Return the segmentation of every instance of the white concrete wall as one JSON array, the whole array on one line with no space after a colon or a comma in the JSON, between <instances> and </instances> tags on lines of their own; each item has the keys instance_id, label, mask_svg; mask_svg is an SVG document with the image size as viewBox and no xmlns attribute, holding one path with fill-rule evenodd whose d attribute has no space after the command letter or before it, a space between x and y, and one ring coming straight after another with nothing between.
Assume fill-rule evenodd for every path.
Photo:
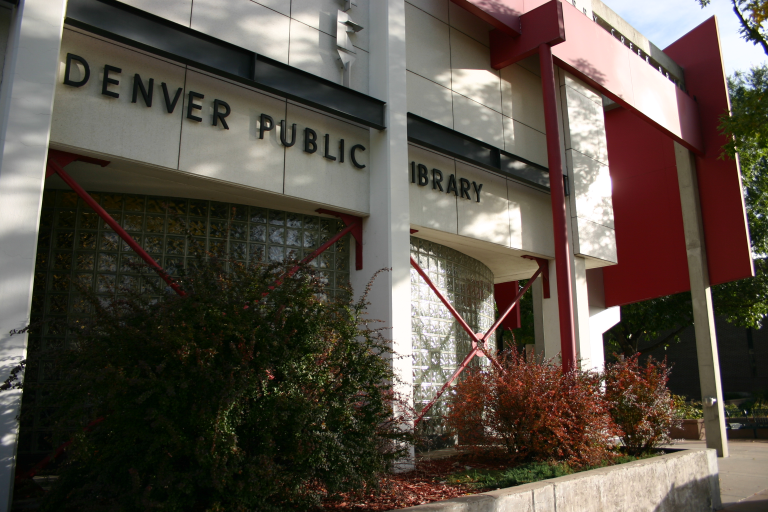
<instances>
[{"instance_id":1,"label":"white concrete wall","mask_svg":"<svg viewBox=\"0 0 768 512\"><path fill-rule=\"evenodd\" d=\"M530 254L550 258L554 256L554 245L552 235L552 217L549 194L472 165L415 145L410 145L408 153L409 165L402 170L402 178L408 185L411 227L420 231L429 230L432 240L448 245L467 254L473 249L486 254L471 254L490 267L499 282L529 277L535 270L536 264L527 260L519 261L522 254ZM474 188L470 189L470 200L447 192L447 183L450 175L454 175L457 181L463 178L482 185L479 203ZM424 165L428 170L429 182L425 187L411 181L411 162ZM443 173L442 192L433 185L433 168ZM506 251L506 261L495 261L498 257L488 251Z\"/></svg>"},{"instance_id":2,"label":"white concrete wall","mask_svg":"<svg viewBox=\"0 0 768 512\"><path fill-rule=\"evenodd\" d=\"M125 0L124 3L230 43L311 73L337 83L342 83L342 74L336 49L336 25L337 11L344 6L341 0L195 0ZM356 58L352 72L351 88L364 93L369 93L369 0L356 0L356 5L348 13L352 20L365 28L361 31L349 36L356 50Z\"/></svg>"},{"instance_id":3,"label":"white concrete wall","mask_svg":"<svg viewBox=\"0 0 768 512\"><path fill-rule=\"evenodd\" d=\"M539 164L547 166L544 119L540 77L536 65L516 64L498 71L491 68L488 34L490 26L448 0L408 0L406 4L407 70L408 111L442 125Z\"/></svg>"},{"instance_id":4,"label":"white concrete wall","mask_svg":"<svg viewBox=\"0 0 768 512\"><path fill-rule=\"evenodd\" d=\"M275 197L296 199L365 216L370 212L369 182L373 166L369 162L370 149L358 152L358 160L367 168L357 169L348 155L355 143L370 148L369 129L315 111L274 96L83 33L67 28L64 33L59 59L51 142L59 148L96 153L105 159L120 159L242 188L244 193L274 201ZM89 63L91 78L82 88L63 84L67 52L79 55ZM131 102L135 72L139 73L146 87L150 78L154 78L152 106L148 108L139 93L137 104ZM227 101L232 113L225 119L229 129L212 125L214 99ZM119 94L118 98L102 95L103 70L106 64L120 68L122 73L110 73L110 77L119 80L119 85L110 85L108 90ZM288 149L281 144L279 122L284 119L289 127L297 123L296 144ZM310 154L303 151L304 127L314 128L318 136L316 153ZM193 112L202 122L187 119L187 106L190 90L202 94L204 98L195 102L203 107ZM172 97L180 87L182 92L173 113L168 113L161 84L165 82ZM259 139L260 114L269 114L277 126ZM338 159L333 161L323 157L325 133L330 135L329 152ZM340 138L345 140L345 159L343 164L338 157ZM79 79L79 70L72 72L72 79Z\"/></svg>"},{"instance_id":5,"label":"white concrete wall","mask_svg":"<svg viewBox=\"0 0 768 512\"><path fill-rule=\"evenodd\" d=\"M570 187L569 205L572 227L572 242L574 254L591 259L590 267L608 265L617 262L614 221L612 203L612 188L608 165L608 158L602 98L583 83L566 72L560 71L560 93L567 173Z\"/></svg>"},{"instance_id":6,"label":"white concrete wall","mask_svg":"<svg viewBox=\"0 0 768 512\"><path fill-rule=\"evenodd\" d=\"M26 335L9 336L9 331L28 326L36 252L38 228L56 80L56 64L59 53L65 4L65 0L22 0L13 19L4 66L0 103L3 114L0 130L0 248L0 375L3 381L14 366L26 356ZM10 510L18 426L16 418L20 408L21 392L5 392L0 395L0 512Z\"/></svg>"}]
</instances>

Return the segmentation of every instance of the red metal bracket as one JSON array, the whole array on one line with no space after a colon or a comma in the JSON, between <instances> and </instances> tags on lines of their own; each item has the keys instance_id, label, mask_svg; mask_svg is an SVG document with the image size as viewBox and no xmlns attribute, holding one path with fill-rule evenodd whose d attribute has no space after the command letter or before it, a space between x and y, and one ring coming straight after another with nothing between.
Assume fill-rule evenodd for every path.
<instances>
[{"instance_id":1,"label":"red metal bracket","mask_svg":"<svg viewBox=\"0 0 768 512\"><path fill-rule=\"evenodd\" d=\"M46 177L55 173L87 204L128 244L131 249L145 261L178 295L185 297L185 293L147 252L107 213L75 180L64 171L63 167L74 161L82 161L106 166L109 162L55 150L49 150L46 172Z\"/></svg>"},{"instance_id":2,"label":"red metal bracket","mask_svg":"<svg viewBox=\"0 0 768 512\"><path fill-rule=\"evenodd\" d=\"M411 265L424 280L470 337L472 341L472 349L457 368L449 379L442 387L431 401L424 407L415 421L414 426L418 424L450 385L463 371L474 357L480 353L486 356L498 370L504 370L492 355L486 351L485 344L488 339L498 328L510 313L526 291L530 288L533 283L548 266L547 260L541 259L538 269L523 288L519 290L512 302L485 334L476 334L429 278L413 257L410 257Z\"/></svg>"},{"instance_id":3,"label":"red metal bracket","mask_svg":"<svg viewBox=\"0 0 768 512\"><path fill-rule=\"evenodd\" d=\"M542 271L541 275L542 279L543 291L543 296L546 300L550 298L550 291L549 268L549 260L528 255L524 255L523 258L535 261L539 265L539 269Z\"/></svg>"},{"instance_id":4,"label":"red metal bracket","mask_svg":"<svg viewBox=\"0 0 768 512\"><path fill-rule=\"evenodd\" d=\"M355 251L356 269L358 271L363 269L363 218L355 216L321 208L316 210L317 213L335 216L341 220L348 228L352 227L350 231L356 243L356 253Z\"/></svg>"}]
</instances>

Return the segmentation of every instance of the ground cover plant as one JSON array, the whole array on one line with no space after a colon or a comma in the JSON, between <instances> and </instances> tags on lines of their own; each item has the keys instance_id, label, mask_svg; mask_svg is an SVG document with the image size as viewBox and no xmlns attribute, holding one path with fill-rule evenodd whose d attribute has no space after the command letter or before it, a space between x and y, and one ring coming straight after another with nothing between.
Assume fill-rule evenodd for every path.
<instances>
[{"instance_id":1,"label":"ground cover plant","mask_svg":"<svg viewBox=\"0 0 768 512\"><path fill-rule=\"evenodd\" d=\"M322 277L304 265L290 275L291 264L250 267L213 257L198 264L177 279L188 296L152 289L150 295L134 294L113 302L90 298L98 312L90 319L71 326L78 331L75 344L56 354L62 384L50 388L48 403L56 406L55 422L60 439L73 438L53 488L44 497L42 510L71 511L149 510L184 511L306 510L331 493L377 487L379 477L401 453L402 442L408 440L391 386L394 381L386 340L367 325L364 299L354 304L349 298L325 299ZM96 418L101 421L86 433L81 428Z\"/></svg>"},{"instance_id":2,"label":"ground cover plant","mask_svg":"<svg viewBox=\"0 0 768 512\"><path fill-rule=\"evenodd\" d=\"M365 511L380 512L403 508L530 483L606 466L624 463L662 454L654 452L639 457L612 453L608 459L591 466L574 467L559 462L529 462L510 467L505 460L484 458L472 453L463 453L440 459L418 459L412 472L382 475L379 488L376 492L348 493L335 496L324 501L322 511Z\"/></svg>"}]
</instances>

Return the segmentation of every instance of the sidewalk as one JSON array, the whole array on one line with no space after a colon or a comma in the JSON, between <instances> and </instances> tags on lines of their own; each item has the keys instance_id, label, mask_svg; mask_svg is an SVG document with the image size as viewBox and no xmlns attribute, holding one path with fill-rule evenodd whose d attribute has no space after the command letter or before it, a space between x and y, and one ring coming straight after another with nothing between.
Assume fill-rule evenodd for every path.
<instances>
[{"instance_id":1,"label":"sidewalk","mask_svg":"<svg viewBox=\"0 0 768 512\"><path fill-rule=\"evenodd\" d=\"M724 459L718 458L718 465L720 477L720 487L723 512L768 512L768 440L754 440L740 439L728 441L730 456ZM681 441L670 446L671 448L698 449L706 449L705 441Z\"/></svg>"}]
</instances>

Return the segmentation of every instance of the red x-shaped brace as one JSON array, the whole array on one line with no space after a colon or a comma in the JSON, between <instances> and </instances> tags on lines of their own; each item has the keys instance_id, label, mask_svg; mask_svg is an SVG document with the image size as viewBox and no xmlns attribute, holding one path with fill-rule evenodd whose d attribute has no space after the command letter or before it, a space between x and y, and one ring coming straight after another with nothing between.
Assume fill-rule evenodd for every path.
<instances>
[{"instance_id":1,"label":"red x-shaped brace","mask_svg":"<svg viewBox=\"0 0 768 512\"><path fill-rule=\"evenodd\" d=\"M486 342L509 314L523 295L531 286L541 273L545 273L544 289L545 297L549 297L548 274L548 263L547 259L524 256L537 262L539 266L537 270L522 289L520 289L512 302L485 334L475 333L462 317L435 285L413 257L410 258L411 266L415 269L445 306L456 320L467 333L472 341L472 349L456 369L450 378L442 387L433 399L424 407L415 421L414 426L418 424L450 385L463 371L468 365L472 359L482 353L492 362L497 369L504 371L498 362L486 349Z\"/></svg>"}]
</instances>

